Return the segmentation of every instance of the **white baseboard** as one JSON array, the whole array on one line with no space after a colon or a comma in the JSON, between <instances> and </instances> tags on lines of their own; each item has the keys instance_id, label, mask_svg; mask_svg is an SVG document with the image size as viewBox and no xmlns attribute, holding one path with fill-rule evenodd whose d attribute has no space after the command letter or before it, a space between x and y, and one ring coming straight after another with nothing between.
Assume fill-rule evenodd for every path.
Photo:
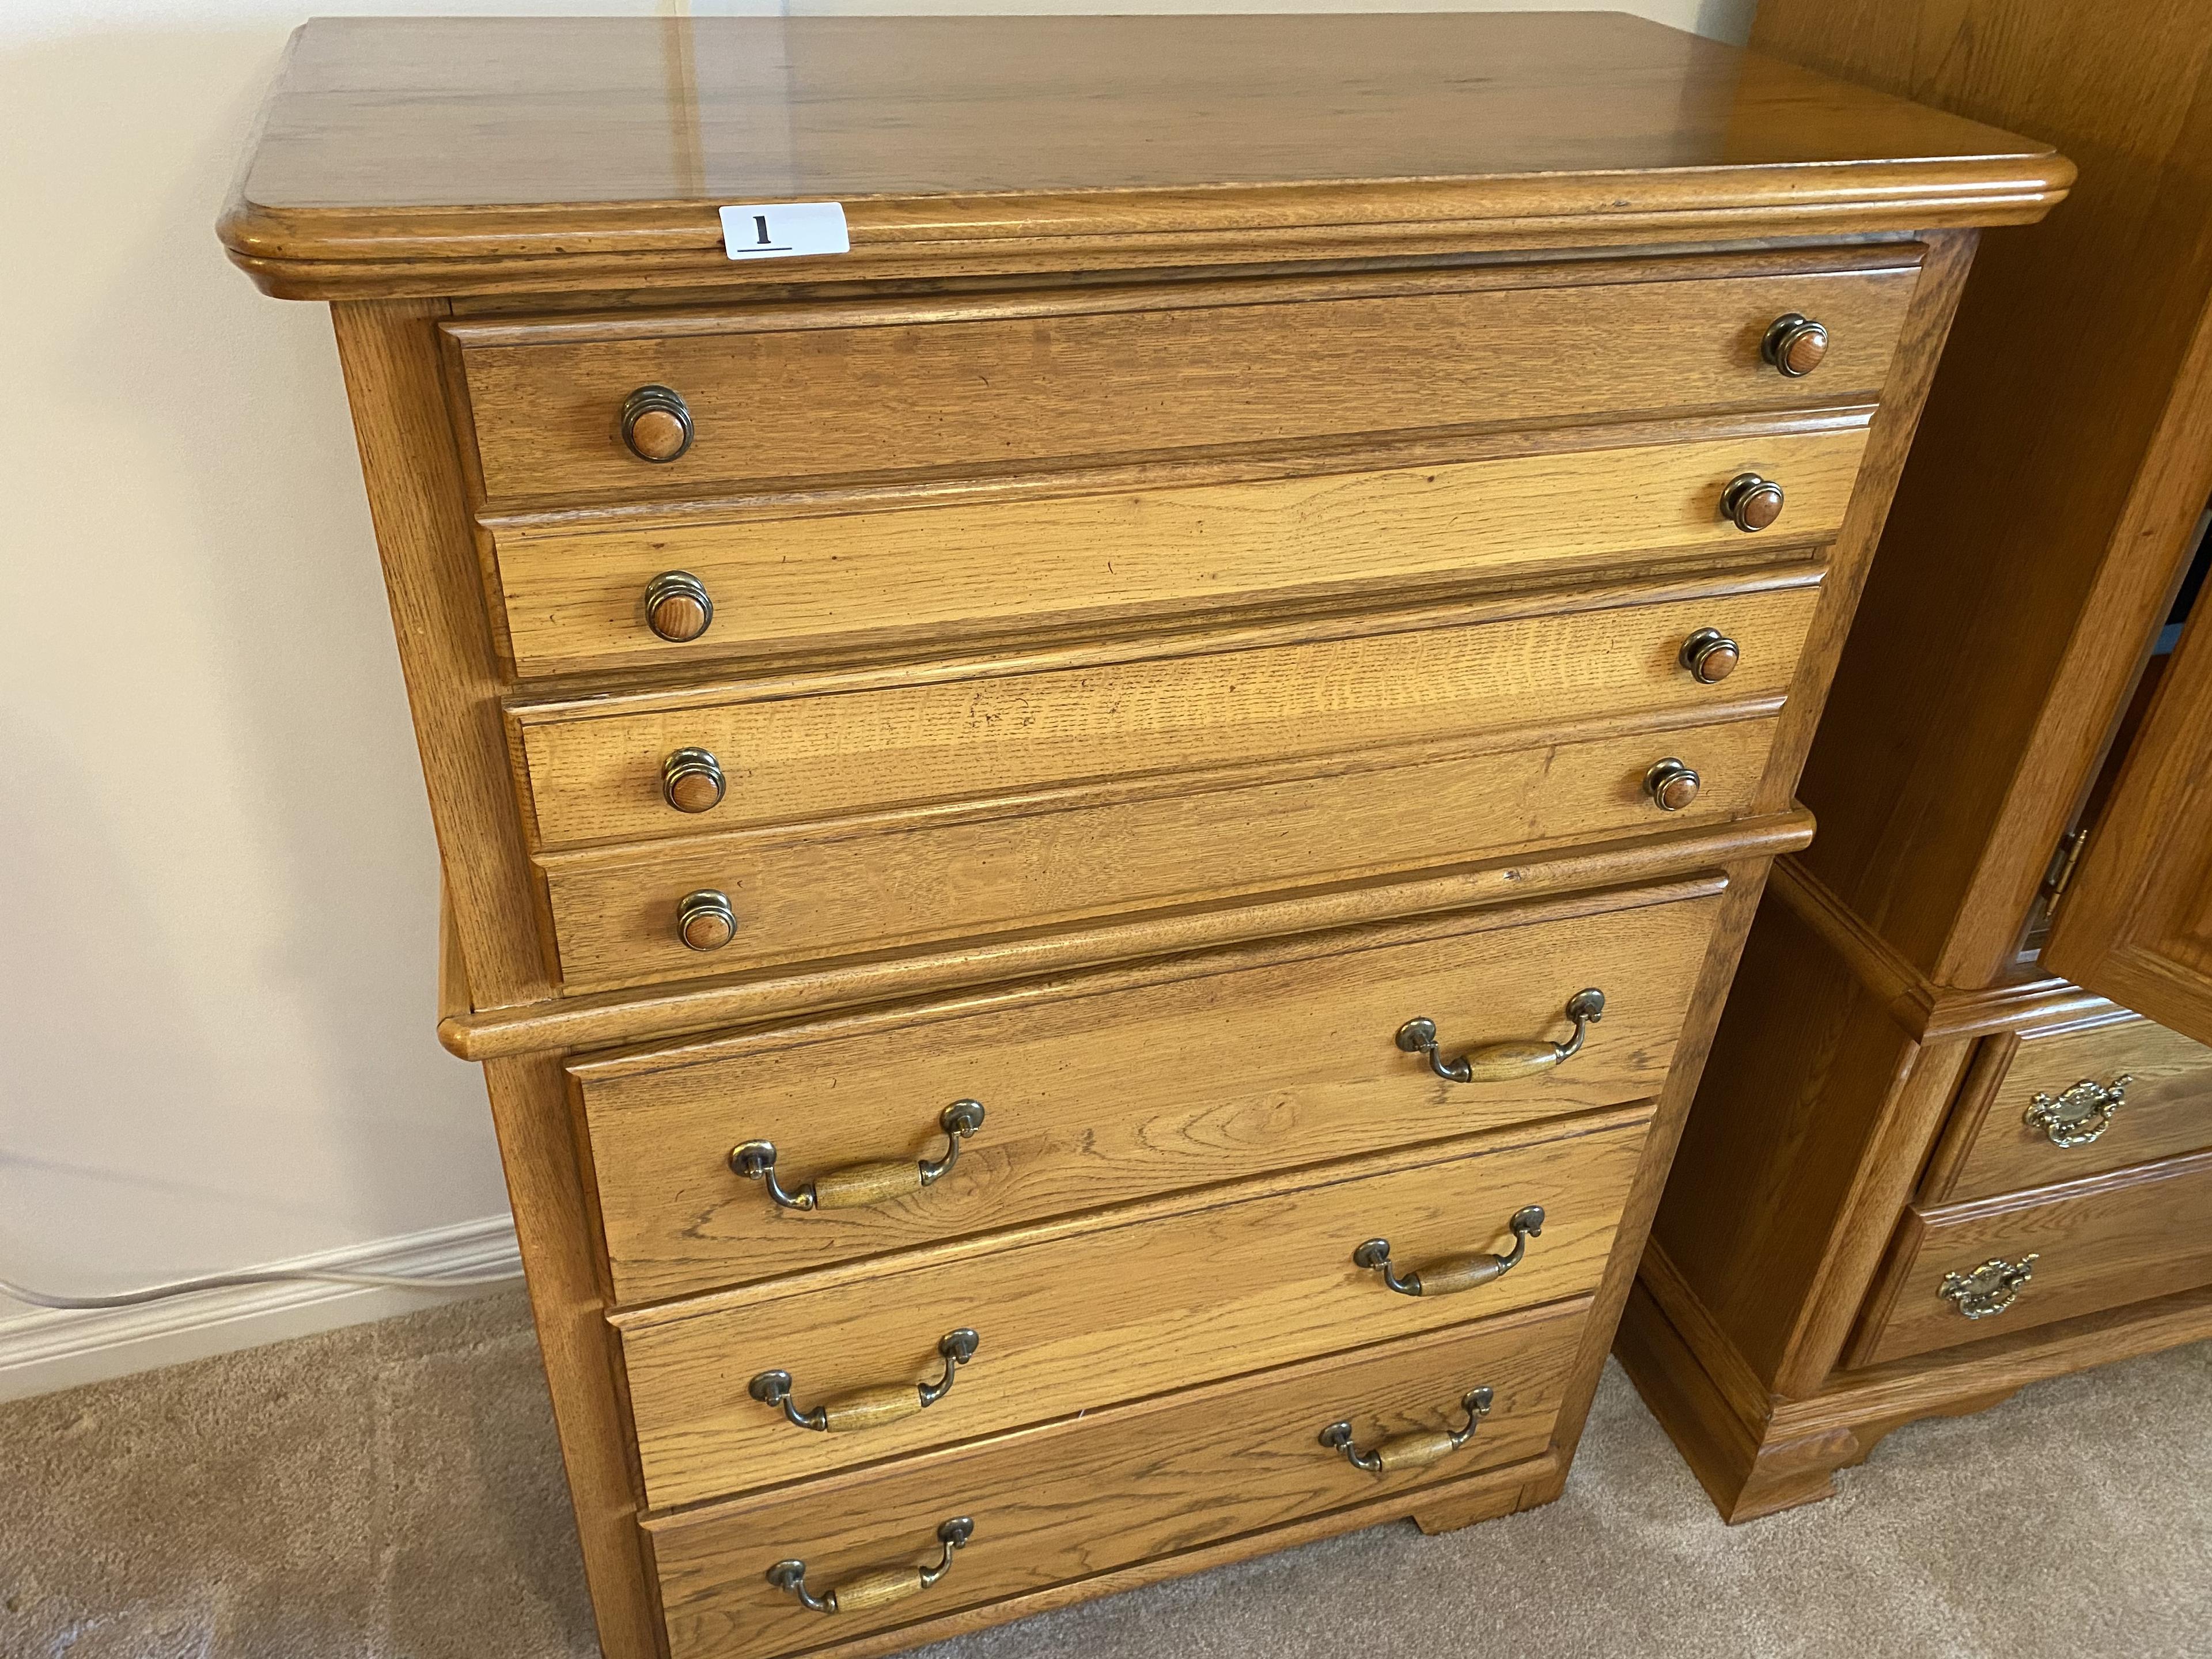
<instances>
[{"instance_id":1,"label":"white baseboard","mask_svg":"<svg viewBox=\"0 0 2212 1659\"><path fill-rule=\"evenodd\" d=\"M398 1314L489 1291L487 1286L416 1289L356 1286L310 1280L284 1280L198 1293L133 1308L82 1311L40 1310L0 1316L0 1401L17 1399ZM513 1221L501 1215L270 1264L267 1271L332 1270L380 1274L490 1274L520 1269ZM0 1297L0 1311L21 1306Z\"/></svg>"}]
</instances>

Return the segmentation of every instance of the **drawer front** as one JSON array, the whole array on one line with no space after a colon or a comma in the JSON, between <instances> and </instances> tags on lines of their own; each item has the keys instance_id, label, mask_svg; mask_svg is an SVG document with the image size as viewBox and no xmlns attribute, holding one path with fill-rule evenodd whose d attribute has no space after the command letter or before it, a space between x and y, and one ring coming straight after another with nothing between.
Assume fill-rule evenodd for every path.
<instances>
[{"instance_id":1,"label":"drawer front","mask_svg":"<svg viewBox=\"0 0 2212 1659\"><path fill-rule=\"evenodd\" d=\"M921 1621L1462 1476L1534 1459L1547 1451L1589 1304L1582 1301L1412 1338L1352 1358L1328 1358L822 1482L750 1502L647 1523L673 1659L754 1659ZM891 1605L818 1613L767 1582L767 1568L783 1559L804 1560L807 1589L817 1595L879 1568L921 1564L940 1555L935 1529L954 1516L973 1521L973 1536L933 1587ZM1462 1426L1464 1395L1487 1386L1491 1408L1462 1446L1427 1467L1364 1473L1318 1438L1325 1425L1348 1420L1354 1447L1368 1452L1387 1438Z\"/></svg>"},{"instance_id":2,"label":"drawer front","mask_svg":"<svg viewBox=\"0 0 2212 1659\"><path fill-rule=\"evenodd\" d=\"M1167 1206L1042 1230L1030 1243L951 1249L897 1267L806 1275L660 1310L617 1316L648 1508L669 1507L794 1480L1589 1291L1598 1284L1644 1141L1649 1113L1640 1106L1596 1115L1540 1141L1524 1130L1276 1178L1195 1209ZM811 1432L748 1394L748 1382L770 1370L788 1373L796 1407L933 1381L951 1367L941 1345L962 1329L978 1334L978 1351L930 1407L854 1433ZM1453 1294L1403 1295L1353 1258L1364 1241L1387 1237L1399 1276L1427 1267L1431 1285L1443 1281L1445 1262L1513 1249L1510 1219L1530 1205L1544 1207L1543 1231L1510 1273Z\"/></svg>"},{"instance_id":3,"label":"drawer front","mask_svg":"<svg viewBox=\"0 0 2212 1659\"><path fill-rule=\"evenodd\" d=\"M1964 1115L1955 1132L1966 1139L1942 1197L1945 1202L1962 1201L2051 1184L2212 1146L2212 1049L2141 1018L2124 1014L2093 1024L1992 1040L2012 1048L2009 1058L1974 1076L1956 1109Z\"/></svg>"},{"instance_id":4,"label":"drawer front","mask_svg":"<svg viewBox=\"0 0 2212 1659\"><path fill-rule=\"evenodd\" d=\"M1893 1253L1893 1268L1852 1363L1872 1364L2033 1328L2212 1283L2212 1152L2202 1152L2021 1194L1927 1212L1910 1210ZM2032 1255L2024 1281L2017 1270Z\"/></svg>"},{"instance_id":5,"label":"drawer front","mask_svg":"<svg viewBox=\"0 0 2212 1659\"><path fill-rule=\"evenodd\" d=\"M1154 789L1133 799L963 820L895 818L826 833L719 836L644 851L562 853L543 859L564 984L572 994L979 939L1024 928L1065 926L1170 905L1214 902L1318 884L1431 870L1480 857L1644 830L1720 822L1749 811L1775 737L1771 718L1493 752L1432 755L1392 767L1358 756L1319 774L1235 787ZM719 951L691 950L677 929L684 899L702 890L722 893L737 919L736 931ZM1662 812L1644 785L1654 763L1678 759L1699 775L1698 799L1680 811Z\"/></svg>"},{"instance_id":6,"label":"drawer front","mask_svg":"<svg viewBox=\"0 0 2212 1659\"><path fill-rule=\"evenodd\" d=\"M1519 922L1510 909L1377 931L1354 946L1322 941L1307 958L1251 968L1229 952L1193 976L975 1012L960 1000L572 1067L586 1127L616 1297L624 1304L686 1295L1290 1168L1647 1098L1662 1087L1720 902L1677 887L1583 902L1561 919ZM728 1165L732 1147L759 1139L776 1146L778 1180L796 1192L817 1174L896 1159L942 1159L941 1114L963 1098L981 1103L986 1119L928 1187L854 1207L790 1210ZM1565 1003L1588 985L1606 992L1606 1013L1568 1062L1516 1079L1449 1084L1394 1042L1407 1019L1431 1018L1450 1051L1499 1040L1567 1037Z\"/></svg>"},{"instance_id":7,"label":"drawer front","mask_svg":"<svg viewBox=\"0 0 2212 1659\"><path fill-rule=\"evenodd\" d=\"M898 807L997 798L1072 784L1466 738L1532 726L1551 729L1629 714L1672 714L1784 695L1820 597L1809 581L1698 599L1035 672L986 672L881 689L791 696L807 682L764 682L690 695L526 706L515 712L539 842L544 848L812 821ZM719 803L696 813L675 810L663 795L665 763L680 748L708 751L726 781ZM1741 642L1742 664L1720 686L1700 684L1680 662L1685 640L1709 626Z\"/></svg>"},{"instance_id":8,"label":"drawer front","mask_svg":"<svg viewBox=\"0 0 2212 1659\"><path fill-rule=\"evenodd\" d=\"M1830 430L1510 458L1370 472L1037 499L1025 495L887 511L795 516L793 507L763 507L749 518L580 532L574 522L495 528L499 573L515 666L524 676L640 665L737 653L940 641L1048 625L1140 618L1276 599L1328 598L1363 589L1584 571L1607 556L1741 552L1745 538L1718 506L1729 479L1753 471L1784 486L1787 505L1765 540L1826 540L1842 523L1865 441L1865 427L1855 421ZM661 639L648 623L646 593L656 578L674 571L696 576L715 606L706 632L689 642Z\"/></svg>"},{"instance_id":9,"label":"drawer front","mask_svg":"<svg viewBox=\"0 0 2212 1659\"><path fill-rule=\"evenodd\" d=\"M1485 274L1015 296L921 312L909 304L772 307L655 319L447 325L459 347L485 489L494 501L608 494L682 498L712 488L1127 458L1450 428L1714 409L1790 408L1876 401L1917 273L1917 270L1499 288ZM642 461L625 446L620 427L627 398L652 385L678 392L692 421L690 447L671 463ZM1760 342L1771 320L1793 310L1819 318L1831 330L1829 355L1808 379L1790 380L1760 359Z\"/></svg>"}]
</instances>

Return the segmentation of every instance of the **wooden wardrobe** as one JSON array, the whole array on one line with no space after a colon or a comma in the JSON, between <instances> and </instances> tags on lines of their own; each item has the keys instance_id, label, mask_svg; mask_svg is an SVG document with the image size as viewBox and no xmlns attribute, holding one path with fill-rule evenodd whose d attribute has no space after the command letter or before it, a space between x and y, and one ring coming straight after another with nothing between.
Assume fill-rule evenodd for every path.
<instances>
[{"instance_id":1,"label":"wooden wardrobe","mask_svg":"<svg viewBox=\"0 0 2212 1659\"><path fill-rule=\"evenodd\" d=\"M1618 1344L1621 1359L1727 1517L1741 1521L1830 1494L1832 1475L1905 1420L1981 1409L2033 1380L2212 1335L2212 633L2202 587L2212 428L2212 7L2074 0L1766 0L1754 46L1964 115L2047 136L2081 165L2070 201L2033 235L1992 243L1966 292L1801 788L1821 827L1811 848L1778 864L1704 1078Z\"/></svg>"}]
</instances>

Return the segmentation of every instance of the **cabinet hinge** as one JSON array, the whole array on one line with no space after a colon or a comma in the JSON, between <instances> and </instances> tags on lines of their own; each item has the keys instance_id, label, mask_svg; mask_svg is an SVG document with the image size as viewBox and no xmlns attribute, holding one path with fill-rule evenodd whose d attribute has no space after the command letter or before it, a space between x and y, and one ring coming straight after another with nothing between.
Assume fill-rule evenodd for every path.
<instances>
[{"instance_id":1,"label":"cabinet hinge","mask_svg":"<svg viewBox=\"0 0 2212 1659\"><path fill-rule=\"evenodd\" d=\"M2047 911L2056 907L2069 884L2089 836L2087 827L2072 830L2062 838L2048 865L2041 884L2040 892Z\"/></svg>"}]
</instances>

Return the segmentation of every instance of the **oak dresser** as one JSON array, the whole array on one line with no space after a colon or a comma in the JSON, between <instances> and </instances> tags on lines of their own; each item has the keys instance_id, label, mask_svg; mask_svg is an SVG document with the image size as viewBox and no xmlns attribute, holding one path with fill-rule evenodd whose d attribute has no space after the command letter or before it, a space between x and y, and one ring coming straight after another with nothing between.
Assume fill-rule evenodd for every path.
<instances>
[{"instance_id":1,"label":"oak dresser","mask_svg":"<svg viewBox=\"0 0 2212 1659\"><path fill-rule=\"evenodd\" d=\"M1753 39L1777 53L2056 138L2082 166L2071 200L2033 236L1996 241L1969 285L1803 780L1822 836L1778 866L1721 1028L1619 1340L1623 1361L1725 1516L1742 1521L1830 1495L1835 1473L1914 1418L1978 1411L2035 1380L2212 1335L2212 605L2204 602L2212 472L2212 7L2164 1L2118 11L2095 0L1764 0Z\"/></svg>"},{"instance_id":2,"label":"oak dresser","mask_svg":"<svg viewBox=\"0 0 2212 1659\"><path fill-rule=\"evenodd\" d=\"M1559 1493L1769 861L1813 833L1792 789L1979 229L2039 218L2072 175L2043 145L1617 15L316 22L296 35L222 235L268 293L331 301L447 878L443 1041L485 1065L605 1650L617 1659L873 1653L1387 1518L1454 1528Z\"/></svg>"}]
</instances>

